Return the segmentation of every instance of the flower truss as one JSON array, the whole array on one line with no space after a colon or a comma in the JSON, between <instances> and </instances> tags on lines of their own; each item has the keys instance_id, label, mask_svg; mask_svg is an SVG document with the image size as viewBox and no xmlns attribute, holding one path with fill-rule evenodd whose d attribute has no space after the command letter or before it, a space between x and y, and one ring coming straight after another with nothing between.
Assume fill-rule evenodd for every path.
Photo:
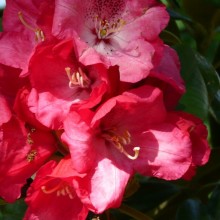
<instances>
[{"instance_id":1,"label":"flower truss","mask_svg":"<svg viewBox=\"0 0 220 220\"><path fill-rule=\"evenodd\" d=\"M88 212L101 213L110 208L120 207L128 181L136 174L168 180L175 180L180 178L189 179L195 174L197 166L205 165L209 158L210 150L207 140L207 131L201 120L190 114L174 110L185 90L184 83L180 75L180 65L176 52L162 41L159 36L170 20L165 6L155 0L87 0L83 1L73 0L7 0L3 18L3 30L0 34L0 149L0 195L6 202L13 202L22 196L22 191L29 177L33 180L25 195L25 200L28 206L24 219L33 220L86 219Z\"/></svg>"}]
</instances>

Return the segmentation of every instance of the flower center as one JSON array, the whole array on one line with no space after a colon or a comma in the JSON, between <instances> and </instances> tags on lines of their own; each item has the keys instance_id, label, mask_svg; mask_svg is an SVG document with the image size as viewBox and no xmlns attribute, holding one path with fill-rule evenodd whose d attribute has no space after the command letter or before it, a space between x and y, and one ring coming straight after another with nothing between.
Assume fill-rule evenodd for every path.
<instances>
[{"instance_id":1,"label":"flower center","mask_svg":"<svg viewBox=\"0 0 220 220\"><path fill-rule=\"evenodd\" d=\"M32 138L32 132L33 134L36 130L36 129L28 125L26 125L26 129L28 130L27 137L27 142L26 140L27 144L32 145L34 144L34 142Z\"/></svg>"},{"instance_id":2,"label":"flower center","mask_svg":"<svg viewBox=\"0 0 220 220\"><path fill-rule=\"evenodd\" d=\"M125 149L125 146L131 143L131 136L128 130L126 130L121 134L120 135L118 134L116 129L111 129L104 133L103 137L107 140L111 142L116 148L128 158L132 160L133 160L137 159L139 155L140 147L135 147L133 148L134 154L133 156L128 153Z\"/></svg>"},{"instance_id":3,"label":"flower center","mask_svg":"<svg viewBox=\"0 0 220 220\"><path fill-rule=\"evenodd\" d=\"M29 163L34 160L37 155L37 151L35 150L31 150L27 155L26 159Z\"/></svg>"},{"instance_id":4,"label":"flower center","mask_svg":"<svg viewBox=\"0 0 220 220\"><path fill-rule=\"evenodd\" d=\"M69 79L69 86L70 88L74 88L74 87L78 86L82 88L88 88L90 84L90 80L82 70L79 66L78 71L76 71L72 73L71 74L71 69L70 67L66 67L65 70Z\"/></svg>"},{"instance_id":5,"label":"flower center","mask_svg":"<svg viewBox=\"0 0 220 220\"><path fill-rule=\"evenodd\" d=\"M31 25L26 22L21 11L19 11L18 14L19 19L24 26L35 33L35 39L37 42L44 41L45 39L45 37L43 31L39 28L38 27L36 28L32 27Z\"/></svg>"},{"instance_id":6,"label":"flower center","mask_svg":"<svg viewBox=\"0 0 220 220\"><path fill-rule=\"evenodd\" d=\"M108 37L109 36L114 33L119 32L126 23L123 19L117 19L115 22L111 23L108 20L99 18L98 16L95 16L94 21L95 29L98 39L104 39Z\"/></svg>"},{"instance_id":7,"label":"flower center","mask_svg":"<svg viewBox=\"0 0 220 220\"><path fill-rule=\"evenodd\" d=\"M41 189L45 194L49 194L56 193L56 196L69 196L70 199L74 199L74 196L71 191L71 187L64 182L62 181L60 181L60 182L51 188L47 188L45 185L41 187Z\"/></svg>"}]
</instances>

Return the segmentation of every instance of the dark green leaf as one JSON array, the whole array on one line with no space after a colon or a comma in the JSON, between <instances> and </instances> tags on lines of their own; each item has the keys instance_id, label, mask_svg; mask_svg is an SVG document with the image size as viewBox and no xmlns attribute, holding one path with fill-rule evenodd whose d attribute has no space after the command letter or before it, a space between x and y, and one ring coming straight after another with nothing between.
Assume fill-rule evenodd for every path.
<instances>
[{"instance_id":1,"label":"dark green leaf","mask_svg":"<svg viewBox=\"0 0 220 220\"><path fill-rule=\"evenodd\" d=\"M23 218L26 209L26 205L23 200L17 200L16 202L12 204L8 204L3 206L0 206L0 219L5 220L18 220Z\"/></svg>"},{"instance_id":2,"label":"dark green leaf","mask_svg":"<svg viewBox=\"0 0 220 220\"><path fill-rule=\"evenodd\" d=\"M208 92L209 102L210 106L210 110L214 118L220 123L220 79L217 72L215 70L213 66L203 57L197 53L195 56L197 60L199 69L201 73L206 84L206 85Z\"/></svg>"},{"instance_id":3,"label":"dark green leaf","mask_svg":"<svg viewBox=\"0 0 220 220\"><path fill-rule=\"evenodd\" d=\"M148 211L156 207L166 200L168 199L175 194L179 192L179 188L175 185L171 183L165 181L150 179L151 180L144 181L140 181L140 186L138 191L133 195L123 202L128 205L143 212Z\"/></svg>"},{"instance_id":4,"label":"dark green leaf","mask_svg":"<svg viewBox=\"0 0 220 220\"><path fill-rule=\"evenodd\" d=\"M220 186L218 186L213 192L208 205L209 212L211 215L213 219L213 220L217 220L220 219Z\"/></svg>"},{"instance_id":5,"label":"dark green leaf","mask_svg":"<svg viewBox=\"0 0 220 220\"><path fill-rule=\"evenodd\" d=\"M179 13L168 8L167 11L168 11L170 16L172 17L170 18L173 18L177 20L181 20L189 22L192 22L192 20L188 17Z\"/></svg>"},{"instance_id":6,"label":"dark green leaf","mask_svg":"<svg viewBox=\"0 0 220 220\"><path fill-rule=\"evenodd\" d=\"M215 6L220 7L220 1L218 0L204 0L207 2L214 5Z\"/></svg>"},{"instance_id":7,"label":"dark green leaf","mask_svg":"<svg viewBox=\"0 0 220 220\"><path fill-rule=\"evenodd\" d=\"M178 36L177 36L171 32L167 30L164 30L160 35L160 36L166 44L171 45L173 45L181 43L181 41Z\"/></svg>"},{"instance_id":8,"label":"dark green leaf","mask_svg":"<svg viewBox=\"0 0 220 220\"><path fill-rule=\"evenodd\" d=\"M178 52L181 62L182 66L182 70L181 72L184 79L186 83L186 89L187 91L180 102L182 109L196 115L202 119L206 119L209 110L210 110L215 119L220 122L220 79L217 73L212 65L201 55L185 45L181 45L176 48Z\"/></svg>"},{"instance_id":9,"label":"dark green leaf","mask_svg":"<svg viewBox=\"0 0 220 220\"><path fill-rule=\"evenodd\" d=\"M217 73L212 65L202 56L197 53L196 52L195 57L196 58L198 65L199 69L205 81L209 96L209 102L211 103L218 92L220 92L220 79Z\"/></svg>"},{"instance_id":10,"label":"dark green leaf","mask_svg":"<svg viewBox=\"0 0 220 220\"><path fill-rule=\"evenodd\" d=\"M211 220L211 218L208 213L206 206L202 204L199 200L187 199L184 203L180 205L179 209L177 210L176 219L177 220Z\"/></svg>"},{"instance_id":11,"label":"dark green leaf","mask_svg":"<svg viewBox=\"0 0 220 220\"><path fill-rule=\"evenodd\" d=\"M185 45L180 45L176 47L176 49L179 55L181 63L181 73L184 80L186 84L186 92L185 94L180 101L180 108L183 110L198 116L199 117L203 120L207 118L209 108L208 93L207 88L200 69L199 66L196 56L195 52L190 48Z\"/></svg>"},{"instance_id":12,"label":"dark green leaf","mask_svg":"<svg viewBox=\"0 0 220 220\"><path fill-rule=\"evenodd\" d=\"M212 115L218 123L220 123L220 89L216 94L213 100L212 99L211 112Z\"/></svg>"}]
</instances>

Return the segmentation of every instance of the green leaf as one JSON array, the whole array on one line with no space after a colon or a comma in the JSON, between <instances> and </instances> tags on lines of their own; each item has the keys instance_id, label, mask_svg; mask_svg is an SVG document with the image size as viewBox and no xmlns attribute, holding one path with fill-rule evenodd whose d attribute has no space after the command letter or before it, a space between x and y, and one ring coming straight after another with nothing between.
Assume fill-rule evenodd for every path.
<instances>
[{"instance_id":1,"label":"green leaf","mask_svg":"<svg viewBox=\"0 0 220 220\"><path fill-rule=\"evenodd\" d=\"M153 179L146 180L140 180L140 186L137 192L130 197L124 201L124 203L134 208L143 212L148 211L158 206L165 201L180 191L180 189L175 185L171 183L165 181L154 179Z\"/></svg>"},{"instance_id":2,"label":"green leaf","mask_svg":"<svg viewBox=\"0 0 220 220\"><path fill-rule=\"evenodd\" d=\"M218 0L205 0L205 1L214 5L215 6L220 7L220 1Z\"/></svg>"},{"instance_id":3,"label":"green leaf","mask_svg":"<svg viewBox=\"0 0 220 220\"><path fill-rule=\"evenodd\" d=\"M181 42L181 41L178 36L177 36L173 33L167 30L164 30L160 35L160 36L166 44L171 45L180 44Z\"/></svg>"},{"instance_id":4,"label":"green leaf","mask_svg":"<svg viewBox=\"0 0 220 220\"><path fill-rule=\"evenodd\" d=\"M214 68L204 57L197 53L195 53L195 57L197 61L199 69L203 77L204 81L205 81L209 96L209 102L211 103L217 94L219 91L220 93L220 79L217 72L216 72Z\"/></svg>"},{"instance_id":5,"label":"green leaf","mask_svg":"<svg viewBox=\"0 0 220 220\"><path fill-rule=\"evenodd\" d=\"M18 220L23 218L26 209L26 205L23 200L17 200L15 203L11 204L7 204L3 206L0 206L0 219L7 220L11 220L13 219Z\"/></svg>"},{"instance_id":6,"label":"green leaf","mask_svg":"<svg viewBox=\"0 0 220 220\"><path fill-rule=\"evenodd\" d=\"M210 1L206 0L181 0L182 3L182 7L187 14L188 15L194 20L198 22L208 28L210 28L210 25L212 21L213 15L214 14L216 13L217 9L214 5L210 4Z\"/></svg>"},{"instance_id":7,"label":"green leaf","mask_svg":"<svg viewBox=\"0 0 220 220\"><path fill-rule=\"evenodd\" d=\"M190 48L185 45L182 44L175 47L179 55L179 56L181 63L181 74L185 82L186 86L186 93L185 93L180 101L180 106L181 110L183 110L192 114L196 115L204 121L207 117L209 108L208 93L207 88L200 69L198 61L196 57L196 53Z\"/></svg>"},{"instance_id":8,"label":"green leaf","mask_svg":"<svg viewBox=\"0 0 220 220\"><path fill-rule=\"evenodd\" d=\"M210 111L214 118L220 123L220 79L214 67L210 64L206 58L202 56L197 52L193 50L185 45L180 45L176 47L176 49L179 55L182 67L181 74L185 81L186 85L186 93L180 101L180 106L182 110L189 112L196 115L202 119L205 120L207 116L209 111Z\"/></svg>"},{"instance_id":9,"label":"green leaf","mask_svg":"<svg viewBox=\"0 0 220 220\"><path fill-rule=\"evenodd\" d=\"M189 22L194 22L191 20L192 19L188 17L177 12L173 10L168 8L167 10L169 14L171 17L172 18L177 20L181 20Z\"/></svg>"},{"instance_id":10,"label":"green leaf","mask_svg":"<svg viewBox=\"0 0 220 220\"><path fill-rule=\"evenodd\" d=\"M198 62L199 69L205 81L208 92L209 101L210 107L210 111L213 117L220 123L220 79L217 72L215 70L213 66L203 57L197 53L196 56L196 58Z\"/></svg>"},{"instance_id":11,"label":"green leaf","mask_svg":"<svg viewBox=\"0 0 220 220\"><path fill-rule=\"evenodd\" d=\"M4 205L8 203L2 199L0 199L0 205Z\"/></svg>"},{"instance_id":12,"label":"green leaf","mask_svg":"<svg viewBox=\"0 0 220 220\"><path fill-rule=\"evenodd\" d=\"M210 111L212 115L219 124L220 122L220 89L216 94L212 102Z\"/></svg>"},{"instance_id":13,"label":"green leaf","mask_svg":"<svg viewBox=\"0 0 220 220\"><path fill-rule=\"evenodd\" d=\"M220 219L220 186L216 187L211 196L210 200L208 204L208 208L211 215L213 219Z\"/></svg>"},{"instance_id":14,"label":"green leaf","mask_svg":"<svg viewBox=\"0 0 220 220\"><path fill-rule=\"evenodd\" d=\"M207 208L206 206L202 204L199 200L188 199L180 205L179 209L177 210L176 219L177 220L212 220L208 213Z\"/></svg>"}]
</instances>

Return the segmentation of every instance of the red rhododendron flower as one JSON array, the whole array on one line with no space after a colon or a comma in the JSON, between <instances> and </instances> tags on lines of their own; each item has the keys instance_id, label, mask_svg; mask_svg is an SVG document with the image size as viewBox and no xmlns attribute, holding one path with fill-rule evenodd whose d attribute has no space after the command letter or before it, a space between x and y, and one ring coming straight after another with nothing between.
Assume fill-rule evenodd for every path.
<instances>
[{"instance_id":1,"label":"red rhododendron flower","mask_svg":"<svg viewBox=\"0 0 220 220\"><path fill-rule=\"evenodd\" d=\"M162 41L159 35L168 24L169 16L165 6L157 0L47 0L8 0L3 17L3 30L0 34L0 183L0 197L9 203L24 196L28 207L23 220L58 220L62 219L85 220L89 211L99 214L110 208L116 208L121 205L128 182L136 174L168 180L184 179L190 180L195 173L197 167L206 164L209 158L210 150L207 140L207 130L201 120L190 114L175 110L179 100L185 91L185 86L180 74L180 63L176 52ZM29 188L25 190L29 178L34 179Z\"/></svg>"},{"instance_id":2,"label":"red rhododendron flower","mask_svg":"<svg viewBox=\"0 0 220 220\"><path fill-rule=\"evenodd\" d=\"M21 71L20 69L16 69L8 66L2 65L0 63L0 94L2 94L5 98L10 107L11 108L12 108L14 101L16 95L18 90L24 85L26 84L26 80L18 77Z\"/></svg>"},{"instance_id":3,"label":"red rhododendron flower","mask_svg":"<svg viewBox=\"0 0 220 220\"><path fill-rule=\"evenodd\" d=\"M59 0L56 1L53 30L53 35L63 38L70 36L75 37L75 35L79 36L81 40L86 43L83 48L81 43L79 50L87 55L81 57L80 61L86 65L91 64L90 57L92 57L94 52L91 47L100 53L105 58L104 62L108 65L119 65L120 77L122 81L135 82L140 80L148 75L150 70L153 68L152 62L152 58L156 49L150 42L156 41L161 30L164 29L168 22L169 18L164 6L152 0L133 1L117 0L104 1L102 0L82 1L74 0Z\"/></svg>"},{"instance_id":4,"label":"red rhododendron flower","mask_svg":"<svg viewBox=\"0 0 220 220\"><path fill-rule=\"evenodd\" d=\"M99 64L87 66L82 65L78 60L77 54L75 54L74 48L72 40L60 41L55 40L50 43L41 44L37 48L30 62L29 71L32 88L28 100L28 104L32 112L35 113L37 119L43 124L54 129L58 129L62 127L62 123L69 111L69 109L72 104L76 104L83 108L91 108L99 104L105 94L111 91L109 78L114 77L115 73L111 72L111 70L106 69L103 64Z\"/></svg>"},{"instance_id":5,"label":"red rhododendron flower","mask_svg":"<svg viewBox=\"0 0 220 220\"><path fill-rule=\"evenodd\" d=\"M10 108L5 97L0 94L0 104L1 102L0 109L0 116L1 114L0 121L0 126L4 123L8 122L10 119L12 115L11 112Z\"/></svg>"},{"instance_id":6,"label":"red rhododendron flower","mask_svg":"<svg viewBox=\"0 0 220 220\"><path fill-rule=\"evenodd\" d=\"M36 176L27 193L27 197L25 201L28 203L28 208L24 220L41 220L45 219L49 220L62 219L81 220L85 219L88 213L88 209L84 206L77 196L74 189L72 185L72 180L75 174L71 164L71 159L67 158L63 158L56 166L56 161L51 161L46 164L38 171Z\"/></svg>"},{"instance_id":7,"label":"red rhododendron flower","mask_svg":"<svg viewBox=\"0 0 220 220\"><path fill-rule=\"evenodd\" d=\"M147 77L140 82L136 83L129 84L123 83L123 86L121 86L121 90L124 91L128 89L135 88L138 86L143 85L152 85L152 86L160 88L163 92L164 102L165 105L168 110L174 110L179 100L184 93L185 91L185 86L180 74L180 63L177 54L173 49L166 45L162 44L159 49L160 50L156 52L154 59L154 67L151 71L148 77Z\"/></svg>"},{"instance_id":8,"label":"red rhododendron flower","mask_svg":"<svg viewBox=\"0 0 220 220\"><path fill-rule=\"evenodd\" d=\"M207 163L209 159L211 149L210 148L207 141L207 137L208 133L206 128L200 119L190 114L183 112L174 112L169 115L169 121L172 123L176 124L182 131L186 133L186 135L189 135L192 143L192 161L191 165L188 170L184 175L183 178L189 180L195 175L196 167L199 166L203 165Z\"/></svg>"},{"instance_id":9,"label":"red rhododendron flower","mask_svg":"<svg viewBox=\"0 0 220 220\"><path fill-rule=\"evenodd\" d=\"M0 128L0 156L0 174L1 172L0 181L0 196L4 199L9 202L13 202L20 197L21 193L21 189L26 182L26 179L31 177L56 149L56 144L52 135L48 132L39 130L38 128L34 128L28 125L25 127L24 123L19 120L15 117L12 117L10 121L4 124Z\"/></svg>"},{"instance_id":10,"label":"red rhododendron flower","mask_svg":"<svg viewBox=\"0 0 220 220\"><path fill-rule=\"evenodd\" d=\"M166 45L163 45L163 51L158 55L161 56L159 60L150 73L146 83L150 83L157 87L159 87L163 90L165 102L166 107L170 110L173 110L176 106L178 102L181 97L185 92L185 87L184 82L180 74L180 62L177 54L175 50Z\"/></svg>"},{"instance_id":11,"label":"red rhododendron flower","mask_svg":"<svg viewBox=\"0 0 220 220\"><path fill-rule=\"evenodd\" d=\"M3 30L5 31L0 34L0 59L3 64L17 68L23 69L22 75L27 73L28 66L28 62L35 47L39 43L40 43L46 39L51 37L51 33L52 21L54 6L54 1L52 0L47 1L41 0L35 0L31 1L25 0L7 0L6 9L5 7L3 18Z\"/></svg>"},{"instance_id":12,"label":"red rhododendron flower","mask_svg":"<svg viewBox=\"0 0 220 220\"><path fill-rule=\"evenodd\" d=\"M1 117L0 118L0 126L4 123L8 122L10 119L12 115L12 109L14 102L14 101L16 94L20 87L24 85L24 82L25 80L19 78L20 70L3 65L0 64L0 109L0 113Z\"/></svg>"},{"instance_id":13,"label":"red rhododendron flower","mask_svg":"<svg viewBox=\"0 0 220 220\"><path fill-rule=\"evenodd\" d=\"M30 92L30 85L25 85L27 86L22 87L17 93L14 103L13 109L15 113L21 120L26 122L26 123L30 124L34 127L36 127L42 130L50 131L49 130L49 128L48 128L39 122L36 118L34 113L30 111L28 104L28 100Z\"/></svg>"},{"instance_id":14,"label":"red rhododendron flower","mask_svg":"<svg viewBox=\"0 0 220 220\"><path fill-rule=\"evenodd\" d=\"M164 104L162 94L159 89L147 86L145 86L126 92L109 100L100 107L96 113L90 112L78 111L78 113L74 111L70 114L64 124L65 133L61 137L69 146L74 167L78 172L87 173L89 174L82 178L78 178L75 183L78 188L77 192L83 202L89 205L91 210L95 212L101 212L110 207L116 207L120 205L126 184L129 178L136 172L149 176L152 176L169 180L177 179L183 176L189 168L191 163L192 143L189 136L184 133L177 125L169 122Z\"/></svg>"}]
</instances>

